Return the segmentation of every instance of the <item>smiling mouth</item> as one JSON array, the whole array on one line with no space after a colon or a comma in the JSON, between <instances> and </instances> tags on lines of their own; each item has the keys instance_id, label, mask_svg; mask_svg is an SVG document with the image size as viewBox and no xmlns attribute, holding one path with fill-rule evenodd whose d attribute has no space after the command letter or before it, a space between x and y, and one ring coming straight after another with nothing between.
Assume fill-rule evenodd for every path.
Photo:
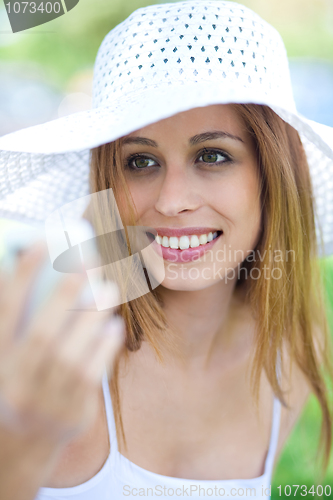
<instances>
[{"instance_id":1,"label":"smiling mouth","mask_svg":"<svg viewBox=\"0 0 333 500\"><path fill-rule=\"evenodd\" d=\"M220 231L211 232L207 234L193 235L184 235L180 237L170 237L159 235L155 236L151 233L148 232L146 233L150 241L155 241L161 246L165 248L169 248L173 250L178 250L180 251L190 249L203 247L212 241L218 238L224 232L219 230Z\"/></svg>"}]
</instances>

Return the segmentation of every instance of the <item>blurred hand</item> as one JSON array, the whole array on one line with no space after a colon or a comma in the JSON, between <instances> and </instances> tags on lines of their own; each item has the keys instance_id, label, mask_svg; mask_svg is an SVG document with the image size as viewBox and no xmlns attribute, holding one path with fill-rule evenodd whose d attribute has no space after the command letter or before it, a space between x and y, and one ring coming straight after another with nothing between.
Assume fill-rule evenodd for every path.
<instances>
[{"instance_id":1,"label":"blurred hand","mask_svg":"<svg viewBox=\"0 0 333 500\"><path fill-rule=\"evenodd\" d=\"M33 284L33 280L47 255L46 247L39 244L18 257L13 276L0 273L0 427L28 436L33 436L57 443L64 443L86 429L92 422L97 411L98 393L100 389L104 366L110 368L124 341L124 322L120 317L116 317L109 311L70 310L79 307L80 296L88 282L87 277L83 275L64 275L47 302L32 318L26 325L22 325L22 317L29 293ZM109 286L101 289L101 293L117 294L117 286Z\"/></svg>"}]
</instances>

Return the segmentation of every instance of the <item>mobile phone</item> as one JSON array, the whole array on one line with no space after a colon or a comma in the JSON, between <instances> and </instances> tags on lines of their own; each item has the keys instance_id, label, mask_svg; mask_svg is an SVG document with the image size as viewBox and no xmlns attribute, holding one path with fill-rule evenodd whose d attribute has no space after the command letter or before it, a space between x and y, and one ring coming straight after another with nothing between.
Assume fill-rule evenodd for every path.
<instances>
[{"instance_id":1,"label":"mobile phone","mask_svg":"<svg viewBox=\"0 0 333 500\"><path fill-rule=\"evenodd\" d=\"M3 246L3 253L0 263L1 269L9 275L14 271L16 261L20 253L25 251L32 247L32 245L38 242L44 242L48 248L49 252L37 272L32 282L20 323L20 327L24 323L28 322L32 315L43 306L52 293L59 282L64 277L64 272L60 272L55 269L52 261L50 245L54 244L56 240L50 241L47 240L44 226L36 227L14 224L9 226L4 232L2 240ZM83 219L79 219L70 226L70 232L73 242L90 240L88 241L94 242L94 232L90 223ZM87 285L82 293L78 307L86 308L89 303L90 307L94 308L94 299L91 288L87 280ZM75 267L75 269L70 269L69 272L85 272L85 267L84 262L80 261ZM99 258L97 248L92 245L89 247L94 253L95 259ZM77 256L78 259L82 258L82 254L78 251Z\"/></svg>"}]
</instances>

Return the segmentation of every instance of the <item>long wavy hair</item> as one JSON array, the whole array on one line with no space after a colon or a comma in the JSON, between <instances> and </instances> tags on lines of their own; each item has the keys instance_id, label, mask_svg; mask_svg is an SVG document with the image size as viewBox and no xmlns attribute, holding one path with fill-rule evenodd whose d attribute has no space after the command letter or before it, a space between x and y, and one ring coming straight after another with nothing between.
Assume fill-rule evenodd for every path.
<instances>
[{"instance_id":1,"label":"long wavy hair","mask_svg":"<svg viewBox=\"0 0 333 500\"><path fill-rule=\"evenodd\" d=\"M327 393L326 376L333 378L331 359L332 348L326 311L323 279L319 264L315 223L316 218L315 203L308 163L298 132L267 106L252 104L231 104L243 120L255 143L260 174L260 188L262 219L262 229L260 238L254 251L261 259L245 259L236 287L244 287L247 304L251 306L256 322L255 350L251 372L251 385L254 398L257 402L261 375L264 370L275 394L287 407L278 374L278 363L285 368L285 352L289 360L289 376L292 364L296 363L304 375L321 408L322 418L320 440L317 454L322 453L323 471L327 469L331 449L332 431L332 411ZM124 318L127 329L126 343L122 355L139 349L143 339L150 343L159 359L162 360L163 347L171 344L170 339L173 333L168 325L157 287L148 293L119 307L119 314ZM125 180L122 153L122 139L91 149L91 168L90 173L91 193L112 188L118 207L126 207L126 214L119 212L125 224L135 225L136 218L134 203ZM119 359L114 368L111 383L117 435L127 447L121 414L121 399L118 387ZM270 273L273 265L279 268L280 279L252 279L250 270L255 266L262 277L265 266ZM270 252L279 251L283 256L292 249L297 259L282 259L271 263ZM98 222L103 226L103 219Z\"/></svg>"}]
</instances>

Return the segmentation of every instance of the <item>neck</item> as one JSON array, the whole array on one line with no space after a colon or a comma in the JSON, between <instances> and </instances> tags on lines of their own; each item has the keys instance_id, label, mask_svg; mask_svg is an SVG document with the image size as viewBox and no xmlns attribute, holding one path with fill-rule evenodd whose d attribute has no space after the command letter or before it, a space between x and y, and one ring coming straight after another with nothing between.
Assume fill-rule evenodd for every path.
<instances>
[{"instance_id":1,"label":"neck","mask_svg":"<svg viewBox=\"0 0 333 500\"><path fill-rule=\"evenodd\" d=\"M237 313L237 305L239 308L241 292L235 290L236 280L229 280L227 284L221 281L204 289L195 291L178 291L160 287L160 291L164 306L165 313L170 326L176 330L178 342L177 357L179 361L187 366L205 367L209 363L212 354L216 349L217 345L225 350L231 345L236 330L231 327Z\"/></svg>"}]
</instances>

